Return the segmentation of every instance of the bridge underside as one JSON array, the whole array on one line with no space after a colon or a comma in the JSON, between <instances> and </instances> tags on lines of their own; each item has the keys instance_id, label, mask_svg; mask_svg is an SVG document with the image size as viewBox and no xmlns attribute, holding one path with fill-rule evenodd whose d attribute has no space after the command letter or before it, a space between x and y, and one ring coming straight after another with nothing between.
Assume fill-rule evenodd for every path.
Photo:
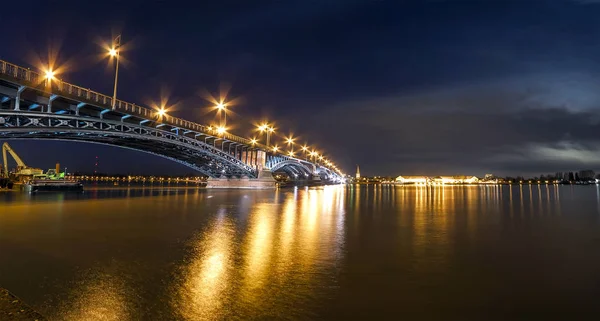
<instances>
[{"instance_id":1,"label":"bridge underside","mask_svg":"<svg viewBox=\"0 0 600 321\"><path fill-rule=\"evenodd\" d=\"M193 149L179 146L169 143L137 137L123 136L122 134L116 135L104 132L84 131L60 131L2 130L0 132L0 139L38 139L51 140L74 141L85 143L91 143L107 145L134 150L166 158L186 166L200 172L204 175L211 177L219 177L223 175L240 177L244 176L253 177L251 173L237 169L228 166L221 163L210 156ZM143 157L137 161L142 167L144 164Z\"/></svg>"},{"instance_id":2,"label":"bridge underside","mask_svg":"<svg viewBox=\"0 0 600 321\"><path fill-rule=\"evenodd\" d=\"M312 178L312 174L303 167L299 166L290 165L286 165L281 167L274 171L272 172L277 173L284 173L294 180L303 180Z\"/></svg>"}]
</instances>

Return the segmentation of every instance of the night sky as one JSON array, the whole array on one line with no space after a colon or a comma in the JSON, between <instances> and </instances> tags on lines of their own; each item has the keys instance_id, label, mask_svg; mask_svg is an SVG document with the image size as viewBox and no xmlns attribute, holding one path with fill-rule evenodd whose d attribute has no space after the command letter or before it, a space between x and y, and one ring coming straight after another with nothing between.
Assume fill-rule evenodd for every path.
<instances>
[{"instance_id":1,"label":"night sky","mask_svg":"<svg viewBox=\"0 0 600 321\"><path fill-rule=\"evenodd\" d=\"M50 47L59 54L57 64L67 66L60 79L112 95L113 68L96 57L102 53L101 41L110 42L114 34L123 33L124 49L119 81L118 98L140 104L160 101L161 94L177 105L170 114L203 123L213 123L214 113L206 113L210 103L203 98L202 91L217 93L221 87L231 86L228 98L239 100L228 122L237 126L232 132L251 138L252 123L265 119L275 121L280 134L292 133L329 155L345 172L353 173L358 163L364 175L439 174L470 174L529 175L591 168L600 171L600 1L397 1L305 0L301 1L231 1L192 2L96 1L11 1L2 4L0 58L22 65L35 66L38 59L47 60ZM192 171L182 165L142 153L89 144L44 141L11 143L29 165L49 169L58 160L72 171L93 171L94 157L99 155L101 172L143 174L184 174Z\"/></svg>"}]
</instances>

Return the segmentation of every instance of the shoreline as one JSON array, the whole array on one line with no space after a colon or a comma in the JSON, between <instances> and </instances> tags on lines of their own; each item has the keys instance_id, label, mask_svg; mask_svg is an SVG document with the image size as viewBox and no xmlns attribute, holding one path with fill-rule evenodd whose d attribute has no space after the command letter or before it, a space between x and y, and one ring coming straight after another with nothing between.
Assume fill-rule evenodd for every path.
<instances>
[{"instance_id":1,"label":"shoreline","mask_svg":"<svg viewBox=\"0 0 600 321\"><path fill-rule=\"evenodd\" d=\"M42 315L26 304L19 298L4 288L0 287L0 319L5 320L26 321L35 320L40 321L47 320Z\"/></svg>"}]
</instances>

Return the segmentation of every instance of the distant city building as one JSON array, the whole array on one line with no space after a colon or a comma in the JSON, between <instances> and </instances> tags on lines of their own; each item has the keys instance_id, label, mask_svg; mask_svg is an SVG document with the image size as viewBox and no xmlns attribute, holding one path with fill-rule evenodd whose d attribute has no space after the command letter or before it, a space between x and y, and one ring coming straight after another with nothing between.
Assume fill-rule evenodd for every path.
<instances>
[{"instance_id":1,"label":"distant city building","mask_svg":"<svg viewBox=\"0 0 600 321\"><path fill-rule=\"evenodd\" d=\"M359 165L357 164L356 174L355 178L358 179L360 179L361 176L360 173Z\"/></svg>"},{"instance_id":2,"label":"distant city building","mask_svg":"<svg viewBox=\"0 0 600 321\"><path fill-rule=\"evenodd\" d=\"M439 176L432 179L433 183L438 184L444 185L445 184L471 184L478 183L479 179L475 176Z\"/></svg>"},{"instance_id":3,"label":"distant city building","mask_svg":"<svg viewBox=\"0 0 600 321\"><path fill-rule=\"evenodd\" d=\"M430 185L442 185L465 184L476 184L480 182L479 178L475 176L464 176L458 175L456 176L438 176L434 177L418 176L399 176L394 180L397 184Z\"/></svg>"},{"instance_id":4,"label":"distant city building","mask_svg":"<svg viewBox=\"0 0 600 321\"><path fill-rule=\"evenodd\" d=\"M427 185L429 182L429 178L424 176L398 176L395 181L400 184L408 184L423 185Z\"/></svg>"}]
</instances>

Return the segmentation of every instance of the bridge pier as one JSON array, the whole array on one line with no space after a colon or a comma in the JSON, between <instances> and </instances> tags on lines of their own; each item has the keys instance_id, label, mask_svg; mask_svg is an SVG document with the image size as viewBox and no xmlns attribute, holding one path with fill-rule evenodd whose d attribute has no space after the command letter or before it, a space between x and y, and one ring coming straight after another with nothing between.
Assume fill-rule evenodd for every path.
<instances>
[{"instance_id":1,"label":"bridge pier","mask_svg":"<svg viewBox=\"0 0 600 321\"><path fill-rule=\"evenodd\" d=\"M264 169L259 172L258 178L254 179L251 179L247 177L237 178L228 178L224 177L218 178L209 178L207 181L207 188L226 189L274 189L277 187L277 183L272 174L270 170Z\"/></svg>"},{"instance_id":2,"label":"bridge pier","mask_svg":"<svg viewBox=\"0 0 600 321\"><path fill-rule=\"evenodd\" d=\"M266 164L266 155L265 151L257 150L255 159L258 172L257 178L252 179L247 177L237 178L228 178L224 177L218 178L209 178L207 182L207 188L241 189L273 189L277 187L277 183L272 174L271 170L265 166Z\"/></svg>"}]
</instances>

